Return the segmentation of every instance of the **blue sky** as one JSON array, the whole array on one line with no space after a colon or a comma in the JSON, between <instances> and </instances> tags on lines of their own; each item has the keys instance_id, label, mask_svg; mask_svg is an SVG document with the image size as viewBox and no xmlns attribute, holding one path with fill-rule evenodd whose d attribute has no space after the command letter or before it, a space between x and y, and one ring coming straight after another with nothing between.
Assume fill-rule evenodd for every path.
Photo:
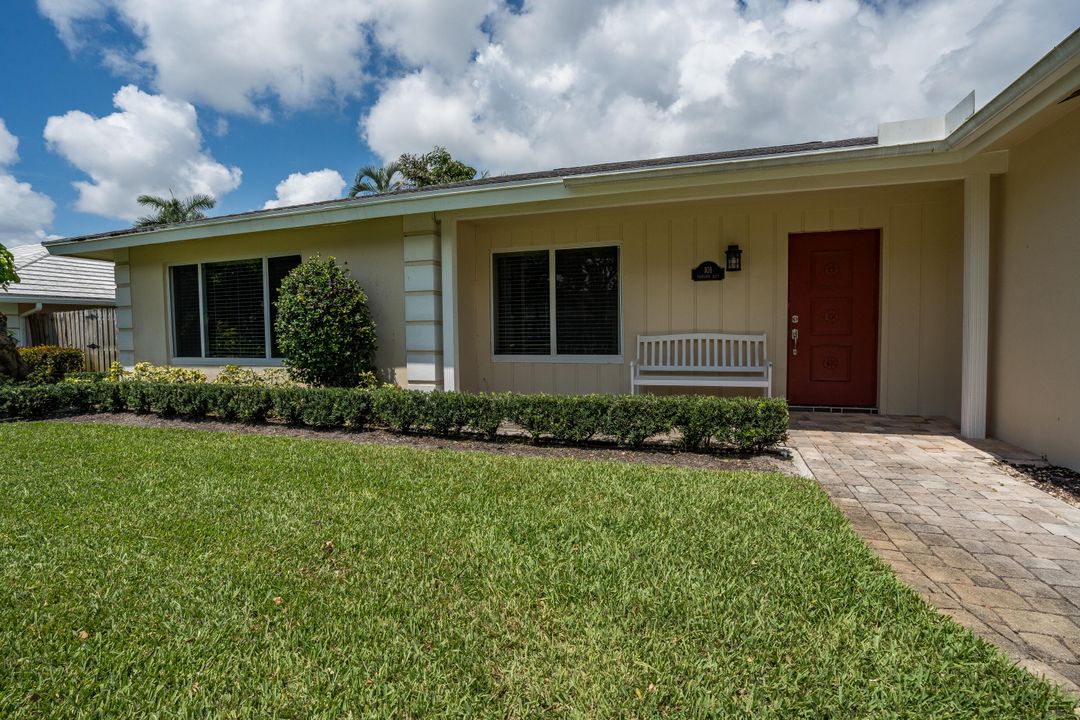
<instances>
[{"instance_id":1,"label":"blue sky","mask_svg":"<svg viewBox=\"0 0 1080 720\"><path fill-rule=\"evenodd\" d=\"M138 211L132 199L141 192L210 192L220 199L215 214L336 197L359 166L440 145L493 174L562 165L871 134L877 122L943 113L973 88L981 106L1080 24L1080 4L1074 0L745 0L531 0L509 4L496 0L120 0L21 0L7 4L0 32L0 126L0 242L12 245L127 226Z\"/></svg>"},{"instance_id":2,"label":"blue sky","mask_svg":"<svg viewBox=\"0 0 1080 720\"><path fill-rule=\"evenodd\" d=\"M18 1L5 8L5 23L0 25L0 65L19 70L0 74L0 115L10 132L19 138L19 162L13 169L16 177L51 197L56 203L56 219L49 232L68 236L111 229L123 225L119 220L73 210L77 193L70 183L83 175L62 156L48 149L42 133L47 118L78 109L99 117L113 113L112 97L125 80L101 65L99 42L72 52L63 44L53 24L40 14L33 2ZM237 189L221 196L215 214L249 210L274 197L274 186L291 173L321 168L337 169L344 178L366 163L378 161L357 132L357 119L369 97L362 96L287 114L270 123L241 115L221 114L209 109L198 113L205 144L219 160L243 168L243 180ZM101 35L100 41L128 44L138 42L130 31L119 25ZM218 117L228 121L228 131L220 137L214 133Z\"/></svg>"}]
</instances>

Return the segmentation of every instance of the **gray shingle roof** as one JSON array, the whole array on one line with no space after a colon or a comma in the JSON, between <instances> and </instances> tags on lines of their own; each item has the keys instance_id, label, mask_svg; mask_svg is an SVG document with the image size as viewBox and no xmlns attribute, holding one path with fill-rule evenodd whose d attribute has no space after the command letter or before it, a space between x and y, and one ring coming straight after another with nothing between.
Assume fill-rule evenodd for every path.
<instances>
[{"instance_id":1,"label":"gray shingle roof","mask_svg":"<svg viewBox=\"0 0 1080 720\"><path fill-rule=\"evenodd\" d=\"M28 245L11 248L20 282L10 285L6 291L0 291L0 301L15 297L32 301L37 298L56 300L67 300L110 304L115 302L115 287L113 262L52 255L41 245Z\"/></svg>"}]
</instances>

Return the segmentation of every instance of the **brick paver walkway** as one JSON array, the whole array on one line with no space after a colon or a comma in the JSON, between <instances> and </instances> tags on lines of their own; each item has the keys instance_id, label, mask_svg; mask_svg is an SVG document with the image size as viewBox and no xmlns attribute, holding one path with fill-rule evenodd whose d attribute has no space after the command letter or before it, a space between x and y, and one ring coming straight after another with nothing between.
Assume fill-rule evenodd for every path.
<instances>
[{"instance_id":1,"label":"brick paver walkway","mask_svg":"<svg viewBox=\"0 0 1080 720\"><path fill-rule=\"evenodd\" d=\"M1021 664L1080 694L1080 510L1023 482L995 466L995 457L1032 458L1015 448L991 441L974 446L958 438L956 426L947 420L846 414L792 413L791 443L860 535L913 587L935 606L1001 648Z\"/></svg>"}]
</instances>

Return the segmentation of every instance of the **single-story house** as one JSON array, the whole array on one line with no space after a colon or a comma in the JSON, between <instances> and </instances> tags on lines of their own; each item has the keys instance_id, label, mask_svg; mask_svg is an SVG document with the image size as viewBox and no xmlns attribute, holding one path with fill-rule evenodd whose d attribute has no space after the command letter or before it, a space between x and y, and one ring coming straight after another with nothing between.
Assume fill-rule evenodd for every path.
<instances>
[{"instance_id":1,"label":"single-story house","mask_svg":"<svg viewBox=\"0 0 1080 720\"><path fill-rule=\"evenodd\" d=\"M793 404L954 418L967 438L992 435L1080 468L1080 162L1080 33L1074 33L977 112L970 96L944 116L879 125L877 136L549 170L214 218L148 230L127 230L51 241L50 253L115 261L121 359L127 366L136 361L204 367L226 363L277 364L271 326L277 283L300 259L320 253L344 261L369 294L379 335L378 365L400 385L413 388L562 393L629 393L639 337L699 331L765 334L775 393Z\"/></svg>"},{"instance_id":2,"label":"single-story house","mask_svg":"<svg viewBox=\"0 0 1080 720\"><path fill-rule=\"evenodd\" d=\"M39 337L34 336L33 327L46 328L50 323L34 323L37 319L57 313L91 309L110 308L116 305L114 271L112 260L89 259L51 254L40 243L10 248L20 281L0 290L0 312L7 317L9 329L14 335L18 345L47 344L56 340L39 331ZM111 326L105 329L113 333Z\"/></svg>"}]
</instances>

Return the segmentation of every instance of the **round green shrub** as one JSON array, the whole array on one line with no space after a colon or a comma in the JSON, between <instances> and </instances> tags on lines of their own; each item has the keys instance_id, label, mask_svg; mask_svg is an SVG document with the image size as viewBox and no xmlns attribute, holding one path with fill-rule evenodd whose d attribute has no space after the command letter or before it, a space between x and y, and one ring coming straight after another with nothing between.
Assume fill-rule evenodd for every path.
<instances>
[{"instance_id":1,"label":"round green shrub","mask_svg":"<svg viewBox=\"0 0 1080 720\"><path fill-rule=\"evenodd\" d=\"M331 256L323 260L317 256L307 260L289 273L281 284L277 301L277 317L275 328L286 367L296 380L313 385L336 387L355 387L374 370L374 358L376 347L376 331L367 304L367 297L360 285Z\"/></svg>"}]
</instances>

